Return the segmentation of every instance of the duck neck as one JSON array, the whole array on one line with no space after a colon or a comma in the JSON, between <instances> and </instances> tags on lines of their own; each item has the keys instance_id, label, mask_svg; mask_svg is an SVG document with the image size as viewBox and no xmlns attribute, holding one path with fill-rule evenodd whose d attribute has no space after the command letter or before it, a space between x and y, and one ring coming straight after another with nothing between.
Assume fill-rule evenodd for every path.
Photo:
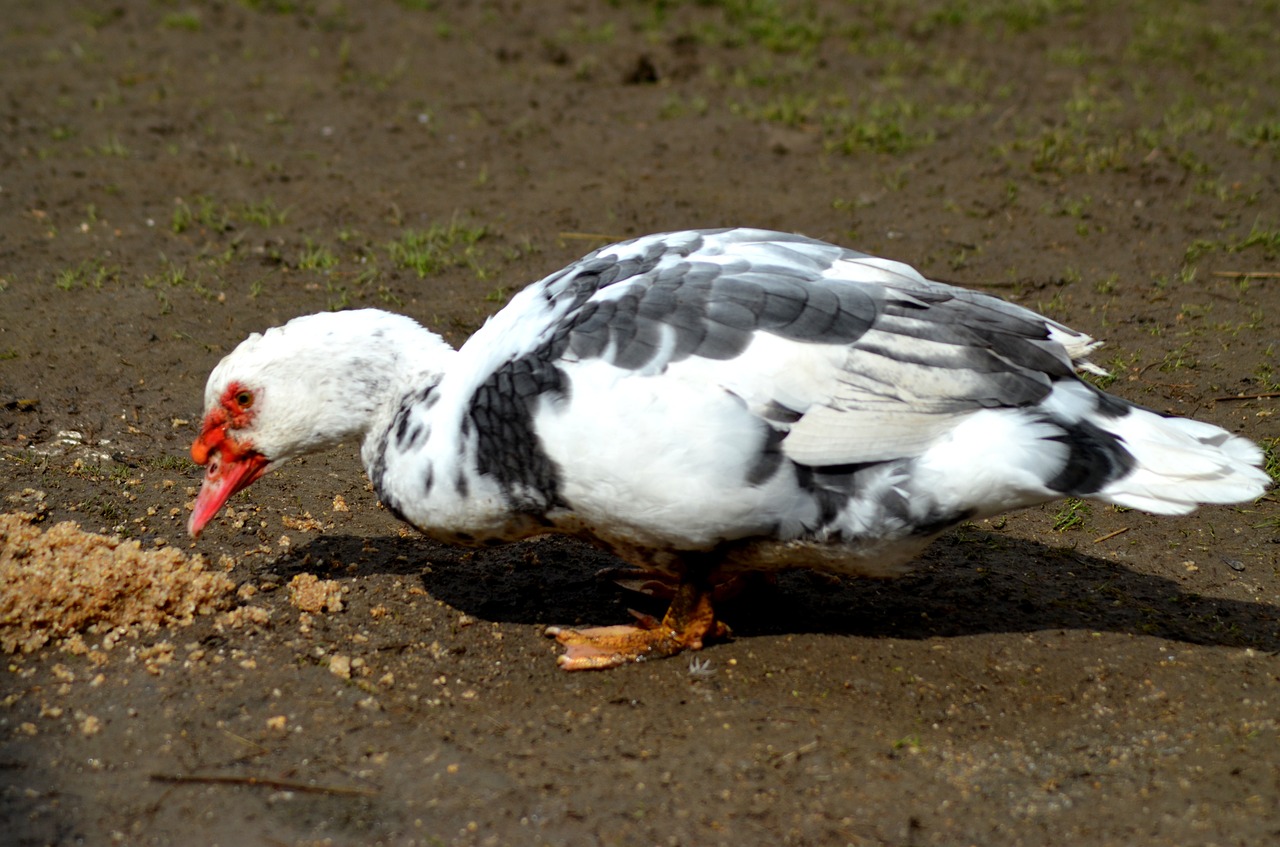
<instances>
[{"instance_id":1,"label":"duck neck","mask_svg":"<svg viewBox=\"0 0 1280 847\"><path fill-rule=\"evenodd\" d=\"M319 364L303 388L307 396L296 397L293 405L312 437L303 440L303 453L353 439L368 441L406 397L437 385L456 352L441 338L405 316L374 310L362 311L336 314L333 320L316 322L302 328L313 334L310 340L323 354L314 358Z\"/></svg>"}]
</instances>

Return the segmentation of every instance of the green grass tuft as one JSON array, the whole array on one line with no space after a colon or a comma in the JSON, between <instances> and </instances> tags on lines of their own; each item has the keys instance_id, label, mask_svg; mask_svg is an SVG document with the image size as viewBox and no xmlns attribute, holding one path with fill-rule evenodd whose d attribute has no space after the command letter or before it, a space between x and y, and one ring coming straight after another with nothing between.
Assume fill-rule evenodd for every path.
<instances>
[{"instance_id":1,"label":"green grass tuft","mask_svg":"<svg viewBox=\"0 0 1280 847\"><path fill-rule=\"evenodd\" d=\"M480 253L477 243L487 235L487 228L482 225L470 226L460 223L456 217L446 224L434 224L424 230L414 229L407 230L397 239L386 245L389 257L396 266L414 271L420 279L457 266L470 266L481 278L486 275L479 263Z\"/></svg>"},{"instance_id":2,"label":"green grass tuft","mask_svg":"<svg viewBox=\"0 0 1280 847\"><path fill-rule=\"evenodd\" d=\"M1066 499L1060 509L1054 516L1053 529L1059 533L1083 528L1086 520L1091 512L1090 504L1078 498L1072 497Z\"/></svg>"},{"instance_id":3,"label":"green grass tuft","mask_svg":"<svg viewBox=\"0 0 1280 847\"><path fill-rule=\"evenodd\" d=\"M297 267L300 270L325 272L331 270L339 264L339 258L324 245L316 244L307 236L303 249L298 258Z\"/></svg>"},{"instance_id":4,"label":"green grass tuft","mask_svg":"<svg viewBox=\"0 0 1280 847\"><path fill-rule=\"evenodd\" d=\"M288 209L279 209L270 197L260 201L249 202L243 205L239 212L239 218L246 223L264 228L280 225L286 221Z\"/></svg>"},{"instance_id":5,"label":"green grass tuft","mask_svg":"<svg viewBox=\"0 0 1280 847\"><path fill-rule=\"evenodd\" d=\"M170 227L175 234L182 234L196 224L215 231L222 231L228 228L231 222L231 214L226 208L205 195L195 195L191 204L180 198L175 201L175 207L171 216Z\"/></svg>"},{"instance_id":6,"label":"green grass tuft","mask_svg":"<svg viewBox=\"0 0 1280 847\"><path fill-rule=\"evenodd\" d=\"M92 259L81 262L76 266L62 270L55 275L54 282L55 286L61 290L68 291L78 288L101 288L105 282L117 279L120 272L118 268L107 265L100 260Z\"/></svg>"}]
</instances>

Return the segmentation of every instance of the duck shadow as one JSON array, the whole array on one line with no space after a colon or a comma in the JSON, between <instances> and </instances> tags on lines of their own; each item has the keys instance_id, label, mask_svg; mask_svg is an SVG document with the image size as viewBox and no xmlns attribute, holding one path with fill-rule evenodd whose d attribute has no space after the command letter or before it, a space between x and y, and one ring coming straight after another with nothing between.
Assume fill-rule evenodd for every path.
<instances>
[{"instance_id":1,"label":"duck shadow","mask_svg":"<svg viewBox=\"0 0 1280 847\"><path fill-rule=\"evenodd\" d=\"M1066 549L980 531L971 531L961 538L949 533L922 555L920 569L894 580L836 578L803 570L779 574L774 582L759 579L717 608L738 637L815 633L911 639L1066 629L1142 634L1191 644L1250 648L1280 654L1280 605L1206 596L1167 577L1138 572L1122 564ZM298 547L275 566L286 573L314 569L315 561L343 563L346 574L397 574L416 577L431 596L478 619L521 624L599 625L629 621L628 607L661 616L667 602L624 589L598 573L619 564L613 557L571 539L551 536L496 548L469 550L415 538L324 536Z\"/></svg>"}]
</instances>

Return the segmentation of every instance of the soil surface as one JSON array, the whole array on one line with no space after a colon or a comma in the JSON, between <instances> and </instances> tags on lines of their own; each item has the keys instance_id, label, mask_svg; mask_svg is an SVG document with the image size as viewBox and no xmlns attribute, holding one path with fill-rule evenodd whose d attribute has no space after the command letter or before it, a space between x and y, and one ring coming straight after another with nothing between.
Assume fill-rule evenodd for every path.
<instances>
[{"instance_id":1,"label":"soil surface","mask_svg":"<svg viewBox=\"0 0 1280 847\"><path fill-rule=\"evenodd\" d=\"M770 2L343 2L339 0L65 3L8 0L0 25L0 508L202 556L237 587L218 612L156 629L104 623L31 652L7 654L0 687L0 844L272 845L923 845L1262 844L1280 838L1280 515L1274 498L1171 520L1094 504L1058 504L960 528L933 545L914 574L894 582L840 581L801 572L749 591L724 609L736 637L696 655L598 673L561 673L545 625L615 623L661 605L595 576L610 560L578 544L549 538L480 553L421 541L375 503L352 447L291 464L239 495L195 545L184 532L199 473L188 457L209 369L248 333L321 309L374 306L405 312L460 343L515 290L611 239L696 226L751 225L805 233L912 263L928 275L996 292L1105 339L1109 390L1157 409L1222 424L1274 449L1280 373L1280 33L1275 2Z\"/></svg>"}]
</instances>

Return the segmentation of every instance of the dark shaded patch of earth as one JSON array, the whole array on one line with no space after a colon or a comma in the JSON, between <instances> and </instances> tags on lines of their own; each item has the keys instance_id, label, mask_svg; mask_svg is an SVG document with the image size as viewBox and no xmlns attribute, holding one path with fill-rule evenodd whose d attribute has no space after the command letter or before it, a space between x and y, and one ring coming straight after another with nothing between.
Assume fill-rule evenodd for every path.
<instances>
[{"instance_id":1,"label":"dark shaded patch of earth","mask_svg":"<svg viewBox=\"0 0 1280 847\"><path fill-rule=\"evenodd\" d=\"M0 697L0 842L7 844L1261 844L1280 836L1280 603L1275 499L1168 520L1096 505L1073 516L1055 505L956 530L928 551L918 572L895 582L837 581L799 572L726 608L737 637L698 655L589 675L558 672L546 624L619 622L645 601L593 576L609 560L574 543L545 539L479 554L425 542L406 532L372 500L352 448L295 463L257 484L193 546L183 531L198 472L186 458L209 368L249 332L328 307L376 306L404 311L460 343L513 290L610 239L694 226L753 225L802 232L910 262L929 275L995 291L1105 339L1116 394L1274 444L1280 300L1276 33L1269 4L909 3L159 3L123 0L104 6L10 2L3 20L0 133L0 509L20 511L43 491L49 519L203 551L271 613L265 627L219 630L212 622L124 639L101 667L55 649L7 657ZM394 259L407 232L484 230L471 247L447 247L425 278ZM342 583L346 608L303 620L280 586L304 571ZM167 641L172 662L138 657ZM350 661L350 679L332 672L334 654Z\"/></svg>"}]
</instances>

